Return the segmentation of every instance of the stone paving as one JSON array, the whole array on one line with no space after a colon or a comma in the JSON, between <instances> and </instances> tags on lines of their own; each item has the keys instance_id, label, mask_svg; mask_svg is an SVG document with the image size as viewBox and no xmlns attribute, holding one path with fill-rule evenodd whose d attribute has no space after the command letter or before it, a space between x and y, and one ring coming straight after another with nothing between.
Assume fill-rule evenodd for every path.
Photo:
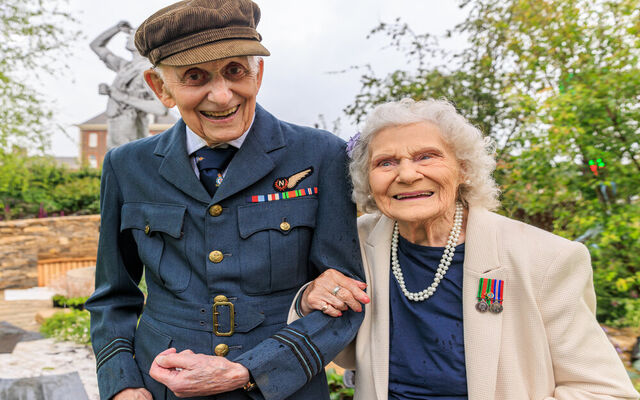
<instances>
[{"instance_id":1,"label":"stone paving","mask_svg":"<svg viewBox=\"0 0 640 400\"><path fill-rule=\"evenodd\" d=\"M89 400L99 400L95 367L95 358L92 351L89 347L69 342L58 342L53 339L38 339L39 324L35 320L35 315L40 311L52 310L51 301L35 300L6 301L4 297L4 292L0 292L0 321L4 322L0 331L0 337L4 333L14 334L15 329L26 331L19 340L11 352L0 353L0 379L13 379L60 375L77 372L83 385Z\"/></svg>"},{"instance_id":2,"label":"stone paving","mask_svg":"<svg viewBox=\"0 0 640 400\"><path fill-rule=\"evenodd\" d=\"M95 358L91 349L85 346L67 342L58 342L53 339L42 339L18 343L12 353L6 354L0 354L0 378L11 379L58 375L77 372L83 384L89 400L99 400L99 396L95 371Z\"/></svg>"}]
</instances>

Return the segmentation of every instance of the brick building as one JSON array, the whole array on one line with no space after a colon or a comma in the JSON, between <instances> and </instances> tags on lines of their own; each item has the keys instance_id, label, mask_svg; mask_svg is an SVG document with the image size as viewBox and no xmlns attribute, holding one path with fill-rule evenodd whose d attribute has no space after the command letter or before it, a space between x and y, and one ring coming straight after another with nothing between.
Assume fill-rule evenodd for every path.
<instances>
[{"instance_id":1,"label":"brick building","mask_svg":"<svg viewBox=\"0 0 640 400\"><path fill-rule=\"evenodd\" d=\"M80 130L80 162L84 165L88 165L94 168L100 168L107 150L107 117L105 113L102 113L82 123L77 125ZM150 135L154 135L162 132L171 127L177 120L173 115L169 114L166 116L157 116L149 113L151 119L149 125Z\"/></svg>"}]
</instances>

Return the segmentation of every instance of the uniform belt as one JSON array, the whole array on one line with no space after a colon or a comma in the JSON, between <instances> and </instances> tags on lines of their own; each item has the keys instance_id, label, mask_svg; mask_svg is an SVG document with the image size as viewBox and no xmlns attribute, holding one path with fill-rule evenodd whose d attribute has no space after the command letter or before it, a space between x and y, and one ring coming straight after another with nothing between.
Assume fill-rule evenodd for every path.
<instances>
[{"instance_id":1,"label":"uniform belt","mask_svg":"<svg viewBox=\"0 0 640 400\"><path fill-rule=\"evenodd\" d=\"M229 332L246 333L266 321L266 325L280 322L285 323L287 315L288 305L291 300L292 296L287 296L279 301L271 298L267 301L242 301L235 298L230 298L225 302L218 302L215 309L218 314L215 318L218 326L214 326L214 304L191 303L175 299L158 301L153 301L151 295L145 304L144 313L152 318L165 323L182 328L203 331L213 332L220 336L229 336ZM232 306L234 311L233 320L230 313ZM232 319L234 323L233 330L231 324Z\"/></svg>"}]
</instances>

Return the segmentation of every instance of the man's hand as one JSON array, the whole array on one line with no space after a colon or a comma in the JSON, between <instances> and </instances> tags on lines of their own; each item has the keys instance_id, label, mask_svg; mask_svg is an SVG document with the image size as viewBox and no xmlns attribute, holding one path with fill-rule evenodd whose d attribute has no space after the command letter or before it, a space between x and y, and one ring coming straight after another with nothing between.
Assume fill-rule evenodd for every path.
<instances>
[{"instance_id":1,"label":"man's hand","mask_svg":"<svg viewBox=\"0 0 640 400\"><path fill-rule=\"evenodd\" d=\"M303 294L300 305L302 313L306 315L315 310L319 310L330 316L337 317L341 316L342 312L350 308L354 311L359 312L363 311L360 303L368 304L370 300L364 290L367 286L366 283L347 277L340 272L334 269L328 269L308 285Z\"/></svg>"},{"instance_id":2,"label":"man's hand","mask_svg":"<svg viewBox=\"0 0 640 400\"><path fill-rule=\"evenodd\" d=\"M123 390L114 396L112 400L153 400L153 397L150 392L143 388L128 388Z\"/></svg>"},{"instance_id":3,"label":"man's hand","mask_svg":"<svg viewBox=\"0 0 640 400\"><path fill-rule=\"evenodd\" d=\"M149 373L154 379L168 387L177 397L187 397L213 395L238 389L248 382L250 378L249 372L243 365L232 362L223 357L211 356L203 354L195 354L190 349L177 353L175 349L171 348L159 354L152 363Z\"/></svg>"}]
</instances>

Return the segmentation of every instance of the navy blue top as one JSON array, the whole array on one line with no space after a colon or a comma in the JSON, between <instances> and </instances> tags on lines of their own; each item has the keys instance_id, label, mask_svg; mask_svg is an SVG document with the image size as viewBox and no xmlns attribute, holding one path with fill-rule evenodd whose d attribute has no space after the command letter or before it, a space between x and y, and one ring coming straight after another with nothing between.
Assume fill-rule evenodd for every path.
<instances>
[{"instance_id":1,"label":"navy blue top","mask_svg":"<svg viewBox=\"0 0 640 400\"><path fill-rule=\"evenodd\" d=\"M468 399L465 364L462 313L462 295L464 244L460 244L456 248L452 262L445 276L441 281L434 295L422 302L409 301L402 292L394 275L390 271L390 343L389 366L389 400L423 400L427 399L450 400ZM444 247L427 247L414 244L399 236L398 258L407 288L410 292L419 292L431 284L444 250Z\"/></svg>"}]
</instances>

